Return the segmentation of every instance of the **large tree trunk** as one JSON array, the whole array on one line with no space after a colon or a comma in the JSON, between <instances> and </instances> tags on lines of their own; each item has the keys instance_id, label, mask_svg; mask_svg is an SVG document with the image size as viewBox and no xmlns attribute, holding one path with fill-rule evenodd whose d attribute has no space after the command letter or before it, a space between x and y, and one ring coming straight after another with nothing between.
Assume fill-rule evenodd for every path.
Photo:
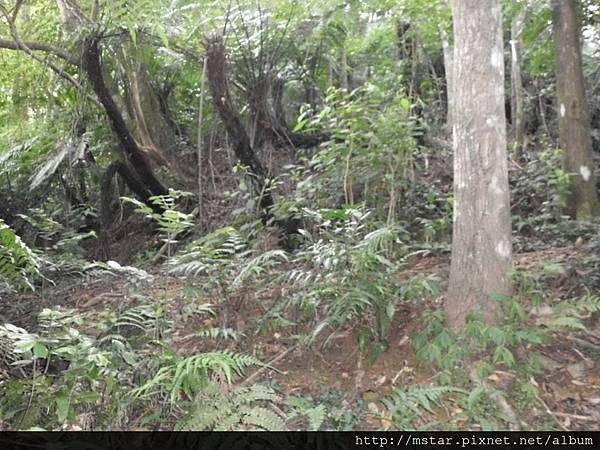
<instances>
[{"instance_id":1,"label":"large tree trunk","mask_svg":"<svg viewBox=\"0 0 600 450\"><path fill-rule=\"evenodd\" d=\"M511 114L515 153L518 158L521 157L523 150L525 133L524 118L524 101L523 99L524 95L521 71L521 57L522 39L521 35L523 30L527 3L521 7L512 20L511 30Z\"/></svg>"},{"instance_id":2,"label":"large tree trunk","mask_svg":"<svg viewBox=\"0 0 600 450\"><path fill-rule=\"evenodd\" d=\"M591 152L591 138L588 106L586 101L579 34L580 28L577 19L578 2L574 0L553 0L553 24L556 59L556 78L559 109L559 125L560 145L564 153L563 167L571 178L571 193L566 212L581 221L600 215L600 205L595 185L594 168Z\"/></svg>"},{"instance_id":3,"label":"large tree trunk","mask_svg":"<svg viewBox=\"0 0 600 450\"><path fill-rule=\"evenodd\" d=\"M468 314L473 311L479 313L491 324L497 319L499 309L496 296L511 294L510 272L512 252L506 142L506 123L504 101L504 68L501 0L452 0L454 23L454 127L454 220L450 279L445 306L448 326L454 330L463 325Z\"/></svg>"},{"instance_id":4,"label":"large tree trunk","mask_svg":"<svg viewBox=\"0 0 600 450\"><path fill-rule=\"evenodd\" d=\"M152 195L165 195L167 191L158 180L155 176L142 150L140 149L125 122L121 113L112 98L103 78L101 64L101 52L97 38L89 39L84 43L83 59L83 67L91 84L94 91L105 110L111 124L114 132L120 143L128 162L139 177L139 181L143 183ZM147 197L142 199L147 202Z\"/></svg>"}]
</instances>

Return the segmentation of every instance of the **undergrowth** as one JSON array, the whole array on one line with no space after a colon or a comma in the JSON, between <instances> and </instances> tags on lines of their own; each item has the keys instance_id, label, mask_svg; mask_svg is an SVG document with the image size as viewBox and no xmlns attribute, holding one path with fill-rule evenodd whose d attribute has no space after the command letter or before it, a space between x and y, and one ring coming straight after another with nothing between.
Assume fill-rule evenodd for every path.
<instances>
[{"instance_id":1,"label":"undergrowth","mask_svg":"<svg viewBox=\"0 0 600 450\"><path fill-rule=\"evenodd\" d=\"M83 315L74 310L44 309L39 316L40 331L35 334L9 324L0 327L0 342L2 346L2 369L8 379L1 382L0 414L4 425L14 429L28 429L32 427L55 429L67 424L74 429L117 429L130 426L137 421L149 426L164 428L186 414L187 408L217 380L226 384L232 383L234 375L241 376L246 367L263 365L257 358L225 349L179 357L168 342L173 325L172 319L160 304L152 302L132 307L120 312L103 311L96 319L89 315Z\"/></svg>"},{"instance_id":2,"label":"undergrowth","mask_svg":"<svg viewBox=\"0 0 600 450\"><path fill-rule=\"evenodd\" d=\"M509 428L516 425L521 429L553 428L557 426L548 414L535 377L544 372L540 363L541 351L561 336L558 332L565 331L585 333L589 331L588 327L596 318L600 309L600 296L586 295L565 300L554 298L544 288L544 282L562 272L560 268L546 266L537 272L515 271L514 275L517 292L513 297L502 299L503 318L498 324L489 325L474 313L470 315L464 328L457 333L446 328L442 310L429 310L424 313L420 330L411 337L418 361L436 369L435 386L412 386L407 390L395 390L389 398L383 401L390 416L390 426L400 429L410 428L459 430L465 427L487 431ZM515 418L508 414L498 397L512 400L521 423L514 424ZM441 413L450 417L445 423L432 422L431 418ZM503 377L510 379L509 388L501 382Z\"/></svg>"},{"instance_id":3,"label":"undergrowth","mask_svg":"<svg viewBox=\"0 0 600 450\"><path fill-rule=\"evenodd\" d=\"M7 324L0 328L1 371L0 406L1 426L8 429L149 429L216 430L353 429L364 423L365 415L376 416L383 429L502 429L514 425L514 418L499 406L498 395L513 398L524 429L549 426L535 378L540 372L539 352L562 331L587 334L600 312L600 297L594 294L596 224L584 224L563 239L585 239L577 248L591 250L573 267L547 263L535 270L514 270L515 295L502 300L503 320L491 326L472 313L464 329L455 333L446 328L441 309L424 310L420 328L411 338L418 362L434 371L433 383L396 388L375 405L350 404L347 394L324 393L318 398L287 394L276 386L238 384L249 367L269 369L258 354L239 353L242 344L260 335L284 336L285 343L320 351L334 341L337 332L350 329L357 347L373 364L390 348L390 331L400 312L440 295L441 281L437 275L398 276L414 256L439 252L432 243L448 232L451 198L432 193L428 201L440 216L410 224L382 221L381 216L362 205L314 209L297 204L289 209L303 225L295 239L295 249L263 248L257 245L256 233L231 226L212 231L180 248L174 255L168 249L166 267L172 275L185 277L181 311L169 311L169 304L137 295L137 303L116 311L86 312L61 308L43 309L35 332ZM0 258L0 275L18 289L32 288L55 263L50 257L43 261L6 226L0 222L3 242ZM191 334L211 350L184 354L172 342L175 320L202 322ZM145 271L113 263L78 264L75 249L71 260L76 272L99 270L126 275L135 291L137 281L151 277ZM589 270L590 277L567 297L559 297L549 286L568 277L571 270ZM187 228L189 216L151 217L161 224L168 247L176 243L175 237ZM230 321L241 306L261 308L262 313L239 326ZM53 234L55 245L76 247L81 237ZM565 223L548 220L539 224L545 233L558 235ZM524 409L531 404L539 404L541 413L529 416ZM499 382L508 373L512 380L509 388Z\"/></svg>"}]
</instances>

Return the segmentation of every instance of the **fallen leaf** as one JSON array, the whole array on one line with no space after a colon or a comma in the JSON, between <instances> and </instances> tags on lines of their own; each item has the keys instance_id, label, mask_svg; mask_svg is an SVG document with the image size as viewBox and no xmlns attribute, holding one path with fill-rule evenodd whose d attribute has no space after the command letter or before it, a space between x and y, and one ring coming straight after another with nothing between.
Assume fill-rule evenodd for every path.
<instances>
[{"instance_id":1,"label":"fallen leaf","mask_svg":"<svg viewBox=\"0 0 600 450\"><path fill-rule=\"evenodd\" d=\"M490 381L497 383L501 380L500 379L496 374L493 374L487 377Z\"/></svg>"},{"instance_id":2,"label":"fallen leaf","mask_svg":"<svg viewBox=\"0 0 600 450\"><path fill-rule=\"evenodd\" d=\"M410 339L409 336L405 335L404 335L402 339L399 341L397 345L400 347L407 343L409 340Z\"/></svg>"},{"instance_id":3,"label":"fallen leaf","mask_svg":"<svg viewBox=\"0 0 600 450\"><path fill-rule=\"evenodd\" d=\"M573 378L578 380L585 379L586 375L586 365L582 362L574 364L571 364L566 367L567 370L571 376Z\"/></svg>"},{"instance_id":4,"label":"fallen leaf","mask_svg":"<svg viewBox=\"0 0 600 450\"><path fill-rule=\"evenodd\" d=\"M380 419L382 427L385 431L389 430L393 425L392 415L388 411L388 413L382 415Z\"/></svg>"},{"instance_id":5,"label":"fallen leaf","mask_svg":"<svg viewBox=\"0 0 600 450\"><path fill-rule=\"evenodd\" d=\"M368 410L374 414L379 414L379 410L377 406L374 402L369 402L367 405Z\"/></svg>"}]
</instances>

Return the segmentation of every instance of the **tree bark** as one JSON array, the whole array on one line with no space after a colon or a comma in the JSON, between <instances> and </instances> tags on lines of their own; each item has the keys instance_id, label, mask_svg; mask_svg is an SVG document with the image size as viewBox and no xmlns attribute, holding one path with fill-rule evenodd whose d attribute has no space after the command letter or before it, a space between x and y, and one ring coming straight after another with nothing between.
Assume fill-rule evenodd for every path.
<instances>
[{"instance_id":1,"label":"tree bark","mask_svg":"<svg viewBox=\"0 0 600 450\"><path fill-rule=\"evenodd\" d=\"M512 253L506 142L506 123L504 101L504 68L501 0L453 0L451 4L454 18L454 68L453 72L455 108L453 112L454 188L454 219L450 279L445 306L448 327L452 329L461 328L470 312L477 312L490 324L498 319L499 307L496 297L511 294L510 270Z\"/></svg>"},{"instance_id":2,"label":"tree bark","mask_svg":"<svg viewBox=\"0 0 600 450\"><path fill-rule=\"evenodd\" d=\"M524 150L524 139L525 135L524 116L524 95L521 71L521 57L522 39L521 35L523 30L527 3L521 7L521 9L514 15L511 25L511 114L515 154L517 158L521 157Z\"/></svg>"},{"instance_id":3,"label":"tree bark","mask_svg":"<svg viewBox=\"0 0 600 450\"><path fill-rule=\"evenodd\" d=\"M453 62L454 52L453 47L449 42L448 36L444 30L441 30L443 53L443 58L445 74L446 84L447 113L446 122L447 130L452 130L453 124L453 119L454 95L453 88L454 90L453 75Z\"/></svg>"},{"instance_id":4,"label":"tree bark","mask_svg":"<svg viewBox=\"0 0 600 450\"><path fill-rule=\"evenodd\" d=\"M203 171L203 133L202 133L204 114L205 84L207 69L207 59L205 58L203 62L202 79L201 79L199 108L198 117L197 147L198 169L197 179L198 185L198 216L200 220L204 220L203 201L203 185L202 181Z\"/></svg>"},{"instance_id":5,"label":"tree bark","mask_svg":"<svg viewBox=\"0 0 600 450\"><path fill-rule=\"evenodd\" d=\"M566 213L579 220L586 220L600 215L600 205L596 189L594 171L595 167L592 158L589 112L585 92L580 43L580 27L577 20L579 4L576 0L553 0L553 26L556 60L556 79L559 110L559 126L560 146L564 152L563 169L570 174L571 190Z\"/></svg>"}]
</instances>

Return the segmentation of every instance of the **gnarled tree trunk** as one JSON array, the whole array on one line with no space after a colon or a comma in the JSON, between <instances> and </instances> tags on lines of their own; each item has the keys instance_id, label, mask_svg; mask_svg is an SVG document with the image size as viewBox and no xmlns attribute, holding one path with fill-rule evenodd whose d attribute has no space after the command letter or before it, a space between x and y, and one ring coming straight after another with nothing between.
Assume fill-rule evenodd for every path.
<instances>
[{"instance_id":1,"label":"gnarled tree trunk","mask_svg":"<svg viewBox=\"0 0 600 450\"><path fill-rule=\"evenodd\" d=\"M132 135L125 122L121 113L112 98L103 78L101 64L101 52L98 40L97 38L90 38L84 43L83 58L83 68L85 71L94 91L105 110L114 132L120 143L124 153L129 163L137 175L140 181L147 189L151 195L165 195L167 191L155 176L143 152L139 147ZM148 197L143 198L147 202Z\"/></svg>"}]
</instances>

